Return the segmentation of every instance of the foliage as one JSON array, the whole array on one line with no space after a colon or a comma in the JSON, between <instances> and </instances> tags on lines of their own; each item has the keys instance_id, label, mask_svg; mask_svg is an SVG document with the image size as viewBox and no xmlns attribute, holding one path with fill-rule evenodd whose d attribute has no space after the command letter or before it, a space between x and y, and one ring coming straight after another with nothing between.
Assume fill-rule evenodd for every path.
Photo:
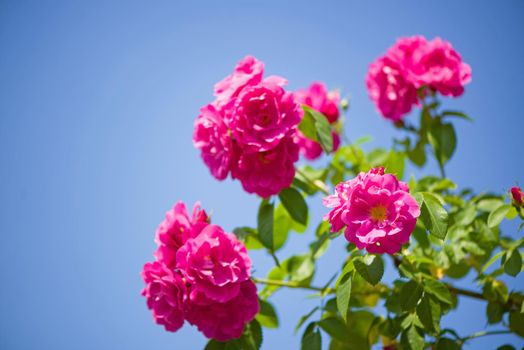
<instances>
[{"instance_id":1,"label":"foliage","mask_svg":"<svg viewBox=\"0 0 524 350\"><path fill-rule=\"evenodd\" d=\"M299 288L312 291L312 297L320 300L319 306L307 311L297 322L296 331L302 329L301 349L320 349L322 343L328 342L330 350L369 349L376 343L398 349L458 349L475 338L493 334L514 333L524 337L524 294L519 291L510 291L500 277L518 278L522 268L522 249L524 239L515 240L501 230L500 223L510 220L524 220L524 210L504 194L490 193L475 193L472 189L460 187L445 175L445 167L456 151L457 141L453 119L472 120L465 113L441 109L436 94L429 90L419 91L421 105L419 125L409 125L404 121L394 123L405 138L394 140L391 150L376 148L366 152L362 146L371 139L365 138L341 146L327 158L325 167L316 168L306 165L298 168L292 186L276 195L262 200L259 208L257 228L242 227L234 230L238 237L245 242L248 249L266 249L275 259L275 265L264 278L254 276L253 281L265 286L260 292L261 310L241 339L217 345L215 341L209 342L208 349L258 349L262 338L260 327L276 328L279 324L275 306L270 303L271 296L282 288ZM307 205L309 198L316 200L329 193L328 188L381 164L400 179L404 178L407 162L422 168L432 156L440 167L440 176L429 175L416 179L412 177L407 181L411 192L421 207L421 214L409 244L405 244L399 253L392 255L373 255L357 249L340 237L343 232L330 232L328 223L312 216ZM458 298L475 298L485 302L487 323L499 325L501 330L491 332L482 331L471 335L460 335L441 322L443 314L459 311ZM317 262L331 244L347 244L348 255L336 274L319 286L312 285L313 275L328 276L317 270ZM327 153L332 151L333 145L328 127L321 113L306 107L305 117L299 127L303 134L320 143ZM314 227L312 239L309 250L279 261L274 254L284 245L291 231L302 232ZM477 290L458 288L454 283L469 274L477 283ZM381 282L385 267L390 265L397 269L397 278L390 284ZM373 309L382 303L388 312L382 316Z\"/></svg>"}]
</instances>

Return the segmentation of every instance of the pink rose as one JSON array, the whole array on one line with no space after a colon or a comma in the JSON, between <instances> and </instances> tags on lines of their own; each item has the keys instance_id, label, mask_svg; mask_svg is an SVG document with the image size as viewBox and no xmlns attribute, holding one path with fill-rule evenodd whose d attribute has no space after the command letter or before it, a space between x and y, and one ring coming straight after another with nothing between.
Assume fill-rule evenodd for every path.
<instances>
[{"instance_id":1,"label":"pink rose","mask_svg":"<svg viewBox=\"0 0 524 350\"><path fill-rule=\"evenodd\" d=\"M300 153L308 160L314 160L318 158L322 155L323 149L319 143L306 137L299 131L297 133L296 141L300 149ZM332 131L333 143L333 151L336 151L340 145L340 138L338 134L334 131Z\"/></svg>"},{"instance_id":2,"label":"pink rose","mask_svg":"<svg viewBox=\"0 0 524 350\"><path fill-rule=\"evenodd\" d=\"M323 114L331 124L335 123L339 117L339 111L338 106L340 102L340 96L338 92L334 91L329 93L324 83L314 82L306 89L297 90L294 94L296 101L303 105L308 106ZM314 160L320 157L323 151L319 143L306 137L298 130L296 140L300 148L300 153L307 159ZM337 150L340 143L339 136L333 130L333 150Z\"/></svg>"},{"instance_id":3,"label":"pink rose","mask_svg":"<svg viewBox=\"0 0 524 350\"><path fill-rule=\"evenodd\" d=\"M146 297L147 303L147 307L152 311L153 317L156 323L163 326L168 331L174 332L181 328L184 322L185 310L187 305L188 293L185 282L180 274L157 262L145 264L142 273L142 277L146 285L141 294Z\"/></svg>"},{"instance_id":4,"label":"pink rose","mask_svg":"<svg viewBox=\"0 0 524 350\"><path fill-rule=\"evenodd\" d=\"M411 82L407 80L400 64L388 56L386 56L377 60L370 65L367 75L366 80L369 96L374 102L380 113L386 118L395 121L401 120L403 116L411 111L413 105L417 103L417 92L415 87Z\"/></svg>"},{"instance_id":5,"label":"pink rose","mask_svg":"<svg viewBox=\"0 0 524 350\"><path fill-rule=\"evenodd\" d=\"M298 156L299 148L292 138L284 138L275 148L265 152L253 153L241 153L238 163L232 170L232 177L240 180L244 189L249 193L255 193L265 198L278 193L284 188L288 188L291 184L295 175L294 163L298 160Z\"/></svg>"},{"instance_id":6,"label":"pink rose","mask_svg":"<svg viewBox=\"0 0 524 350\"><path fill-rule=\"evenodd\" d=\"M306 89L302 89L298 90L294 93L296 101L299 103L310 107L325 115L329 122L332 124L339 118L339 111L338 106L340 102L340 96L338 92L334 91L329 93L324 83L318 82L314 82Z\"/></svg>"},{"instance_id":7,"label":"pink rose","mask_svg":"<svg viewBox=\"0 0 524 350\"><path fill-rule=\"evenodd\" d=\"M236 100L229 124L237 142L241 146L245 152L260 152L267 151L276 147L283 138L293 136L296 132L296 127L300 121L302 116L302 108L296 103L292 94L286 91L280 86L275 84L263 82L257 85L246 87L241 91Z\"/></svg>"},{"instance_id":8,"label":"pink rose","mask_svg":"<svg viewBox=\"0 0 524 350\"><path fill-rule=\"evenodd\" d=\"M259 84L262 80L262 76L264 72L264 64L252 56L246 56L244 59L237 63L233 73L229 75L221 81L215 84L215 95L219 104L229 101L232 98L237 96L238 94L245 86Z\"/></svg>"},{"instance_id":9,"label":"pink rose","mask_svg":"<svg viewBox=\"0 0 524 350\"><path fill-rule=\"evenodd\" d=\"M219 180L225 179L229 173L233 156L232 149L232 142L230 133L224 121L219 108L213 104L209 104L201 109L201 113L195 121L194 127L193 140L194 146L201 151L201 157L210 170L213 176Z\"/></svg>"},{"instance_id":10,"label":"pink rose","mask_svg":"<svg viewBox=\"0 0 524 350\"><path fill-rule=\"evenodd\" d=\"M215 178L223 180L231 173L231 178L240 180L245 190L266 197L277 193L291 184L295 173L294 164L298 159L298 147L292 145L297 133L297 126L301 119L303 111L300 105L296 102L292 93L284 91L283 87L288 81L278 76L263 77L264 70L263 63L250 55L237 64L233 73L220 82L215 87L216 100L203 108L195 123L193 141L196 148L200 149L202 158Z\"/></svg>"},{"instance_id":11,"label":"pink rose","mask_svg":"<svg viewBox=\"0 0 524 350\"><path fill-rule=\"evenodd\" d=\"M157 229L155 240L159 247L155 253L156 260L161 262L170 268L174 267L176 263L176 254L179 248L190 238L197 236L204 227L208 225L208 218L206 212L200 208L198 201L193 208L192 216L189 217L186 206L181 200L170 210L166 213L164 221L161 222Z\"/></svg>"},{"instance_id":12,"label":"pink rose","mask_svg":"<svg viewBox=\"0 0 524 350\"><path fill-rule=\"evenodd\" d=\"M237 338L242 335L245 325L254 319L259 310L259 304L255 284L250 280L246 280L240 284L239 292L234 298L224 303L213 302L198 292L199 298L191 302L186 318L188 322L196 326L205 336L222 342Z\"/></svg>"},{"instance_id":13,"label":"pink rose","mask_svg":"<svg viewBox=\"0 0 524 350\"><path fill-rule=\"evenodd\" d=\"M358 249L365 249L370 253L387 253L392 254L398 252L403 244L407 243L411 234L415 227L417 218L420 214L420 209L414 198L409 194L407 185L399 180L393 174L384 174L384 167L372 169L367 173L361 172L356 178L337 185L335 194L324 199L324 205L334 209L327 215L332 226L331 231L336 232L345 227L345 236L347 240L355 244Z\"/></svg>"},{"instance_id":14,"label":"pink rose","mask_svg":"<svg viewBox=\"0 0 524 350\"><path fill-rule=\"evenodd\" d=\"M183 246L178 250L176 257L177 263L176 267L181 270L186 279L192 286L190 298L194 299L198 292L204 293L208 298L218 302L225 302L231 300L239 293L240 283L247 280L250 275L251 261L243 244L237 240L235 236L225 232L217 225L208 225L195 237L187 240Z\"/></svg>"},{"instance_id":15,"label":"pink rose","mask_svg":"<svg viewBox=\"0 0 524 350\"><path fill-rule=\"evenodd\" d=\"M449 42L438 37L420 46L406 60L406 68L408 72L410 80L418 87L426 85L445 96L451 96L456 97L462 95L464 91L464 86L471 81L471 67L462 61L460 54L455 50Z\"/></svg>"},{"instance_id":16,"label":"pink rose","mask_svg":"<svg viewBox=\"0 0 524 350\"><path fill-rule=\"evenodd\" d=\"M511 188L511 192L513 203L517 206L523 206L524 204L524 193L520 187L516 187L516 186Z\"/></svg>"}]
</instances>

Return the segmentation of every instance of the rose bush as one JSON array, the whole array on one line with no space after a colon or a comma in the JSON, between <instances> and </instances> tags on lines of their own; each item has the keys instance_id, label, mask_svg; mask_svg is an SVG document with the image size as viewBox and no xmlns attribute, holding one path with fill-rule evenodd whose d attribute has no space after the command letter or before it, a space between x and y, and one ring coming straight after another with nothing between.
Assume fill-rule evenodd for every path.
<instances>
[{"instance_id":1,"label":"rose bush","mask_svg":"<svg viewBox=\"0 0 524 350\"><path fill-rule=\"evenodd\" d=\"M211 221L197 203L190 216L183 202L177 203L157 229L155 262L145 264L142 275L146 286L142 292L155 321L169 331L176 331L187 321L198 328L209 340L206 349L261 349L263 328L278 328L278 313L270 298L281 288L311 290L311 297L320 299L319 306L309 310L297 321L296 331L302 329L301 349L319 350L327 339L330 350L371 349L459 349L479 337L513 333L524 338L524 293L508 288L506 281L519 275L522 269L522 238L506 234L502 221L512 221L516 231L524 227L523 191L516 185L504 193L480 192L460 187L446 176L445 168L455 152L457 141L453 118L471 120L465 113L442 108L441 97L460 97L471 79L471 69L448 41L415 36L400 39L370 66L365 81L371 99L382 116L392 121L398 133L391 149L376 148L365 152L361 144L370 141L363 137L351 144L343 134L342 116L349 104L336 92L329 93L324 83L316 82L294 93L285 90L286 80L276 76L264 78L264 64L251 55L241 60L231 74L215 85L215 101L202 108L195 122L193 142L212 175L220 181L230 176L240 181L245 191L262 196L257 216L257 227L237 227L231 235ZM496 326L467 336L449 328L442 316L459 310L461 298L474 298L485 303L487 325ZM347 254L334 275L318 271L317 262L332 244L345 245ZM251 275L251 263L247 251L263 248L276 264L264 277ZM309 250L284 258L280 251L292 231L302 233L308 230ZM429 157L435 157L440 173L417 177L405 175L406 163L423 169ZM309 212L308 202L321 200L329 208L323 217ZM392 283L382 281L386 262L397 272ZM468 288L458 287L456 282L468 276L478 283ZM415 107L421 111L418 124L405 117ZM314 168L307 160L317 160L324 153L323 164ZM297 165L300 151L307 161ZM505 344L498 349L515 349L512 345Z\"/></svg>"}]
</instances>

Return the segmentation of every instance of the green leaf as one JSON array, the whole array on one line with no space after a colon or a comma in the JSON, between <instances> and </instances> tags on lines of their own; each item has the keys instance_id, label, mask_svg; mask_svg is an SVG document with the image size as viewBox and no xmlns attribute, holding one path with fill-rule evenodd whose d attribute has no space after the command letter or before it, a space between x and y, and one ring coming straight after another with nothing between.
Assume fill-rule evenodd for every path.
<instances>
[{"instance_id":1,"label":"green leaf","mask_svg":"<svg viewBox=\"0 0 524 350\"><path fill-rule=\"evenodd\" d=\"M321 350L321 334L320 332L317 328L316 330L310 333L306 334L302 342L301 350Z\"/></svg>"},{"instance_id":2,"label":"green leaf","mask_svg":"<svg viewBox=\"0 0 524 350\"><path fill-rule=\"evenodd\" d=\"M273 219L273 251L276 251L283 247L287 240L290 231L292 226L292 220L285 208L280 203L274 208Z\"/></svg>"},{"instance_id":3,"label":"green leaf","mask_svg":"<svg viewBox=\"0 0 524 350\"><path fill-rule=\"evenodd\" d=\"M473 204L469 203L456 214L455 224L461 225L462 226L466 226L472 223L476 216L477 211L476 210L475 206Z\"/></svg>"},{"instance_id":4,"label":"green leaf","mask_svg":"<svg viewBox=\"0 0 524 350\"><path fill-rule=\"evenodd\" d=\"M287 275L287 269L288 259L280 264L280 266L275 266L268 272L267 279L281 281L285 279ZM263 298L267 298L273 294L276 291L282 287L274 285L266 285L259 295Z\"/></svg>"},{"instance_id":5,"label":"green leaf","mask_svg":"<svg viewBox=\"0 0 524 350\"><path fill-rule=\"evenodd\" d=\"M299 123L298 128L304 136L310 139L318 142L318 139L316 131L315 120L312 115L312 114L307 111L305 107L304 109L304 113L301 122Z\"/></svg>"},{"instance_id":6,"label":"green leaf","mask_svg":"<svg viewBox=\"0 0 524 350\"><path fill-rule=\"evenodd\" d=\"M501 251L495 255L487 262L486 263L483 267L481 271L483 273L496 261L506 253L503 251Z\"/></svg>"},{"instance_id":7,"label":"green leaf","mask_svg":"<svg viewBox=\"0 0 524 350\"><path fill-rule=\"evenodd\" d=\"M213 339L210 339L206 345L204 349L205 350L224 350L226 346L226 343L217 341Z\"/></svg>"},{"instance_id":8,"label":"green leaf","mask_svg":"<svg viewBox=\"0 0 524 350\"><path fill-rule=\"evenodd\" d=\"M244 243L246 249L251 250L255 250L260 249L264 247L260 241L258 233L255 229L248 227L238 227L233 230L233 232L236 236L238 240Z\"/></svg>"},{"instance_id":9,"label":"green leaf","mask_svg":"<svg viewBox=\"0 0 524 350\"><path fill-rule=\"evenodd\" d=\"M283 189L279 194L279 197L283 205L291 217L297 222L303 225L307 225L308 213L308 207L304 199L300 193L296 189L292 188Z\"/></svg>"},{"instance_id":10,"label":"green leaf","mask_svg":"<svg viewBox=\"0 0 524 350\"><path fill-rule=\"evenodd\" d=\"M367 255L362 259L355 259L354 264L355 268L360 275L368 282L373 285L375 285L380 282L384 272L384 264L381 255Z\"/></svg>"},{"instance_id":11,"label":"green leaf","mask_svg":"<svg viewBox=\"0 0 524 350\"><path fill-rule=\"evenodd\" d=\"M489 302L487 305L486 309L486 313L488 321L489 324L493 324L501 322L503 317L504 309L502 305L498 302Z\"/></svg>"},{"instance_id":12,"label":"green leaf","mask_svg":"<svg viewBox=\"0 0 524 350\"><path fill-rule=\"evenodd\" d=\"M444 117L447 116L452 116L461 118L471 122L473 122L473 119L462 112L456 111L446 110L448 111L444 111L440 114Z\"/></svg>"},{"instance_id":13,"label":"green leaf","mask_svg":"<svg viewBox=\"0 0 524 350\"><path fill-rule=\"evenodd\" d=\"M420 302L416 308L417 315L424 326L426 330L438 333L440 330L440 325L441 309L440 304L427 294L425 294Z\"/></svg>"},{"instance_id":14,"label":"green leaf","mask_svg":"<svg viewBox=\"0 0 524 350\"><path fill-rule=\"evenodd\" d=\"M415 281L411 280L402 286L400 293L400 297L399 299L401 308L404 310L408 310L412 309L416 306L422 295L423 291L422 286Z\"/></svg>"},{"instance_id":15,"label":"green leaf","mask_svg":"<svg viewBox=\"0 0 524 350\"><path fill-rule=\"evenodd\" d=\"M260 312L256 315L256 319L260 324L262 326L268 328L278 328L279 322L278 317L274 308L272 304L267 301L261 299L259 300L260 306Z\"/></svg>"},{"instance_id":16,"label":"green leaf","mask_svg":"<svg viewBox=\"0 0 524 350\"><path fill-rule=\"evenodd\" d=\"M288 273L291 281L302 282L307 280L311 278L314 272L315 265L314 262L309 254L304 254L306 255L293 256L289 259L287 263Z\"/></svg>"},{"instance_id":17,"label":"green leaf","mask_svg":"<svg viewBox=\"0 0 524 350\"><path fill-rule=\"evenodd\" d=\"M488 227L493 228L499 225L511 209L511 205L507 204L503 204L490 213L488 219Z\"/></svg>"},{"instance_id":18,"label":"green leaf","mask_svg":"<svg viewBox=\"0 0 524 350\"><path fill-rule=\"evenodd\" d=\"M421 218L427 230L433 235L441 239L446 237L448 222L448 215L438 197L428 192L420 192L414 194L414 197L421 206Z\"/></svg>"},{"instance_id":19,"label":"green leaf","mask_svg":"<svg viewBox=\"0 0 524 350\"><path fill-rule=\"evenodd\" d=\"M322 320L318 323L321 328L332 337L343 342L350 342L351 340L346 326L343 321L338 318L334 317L329 317Z\"/></svg>"},{"instance_id":20,"label":"green leaf","mask_svg":"<svg viewBox=\"0 0 524 350\"><path fill-rule=\"evenodd\" d=\"M459 350L462 348L460 344L453 340L448 338L440 338L438 342L437 343L436 350Z\"/></svg>"},{"instance_id":21,"label":"green leaf","mask_svg":"<svg viewBox=\"0 0 524 350\"><path fill-rule=\"evenodd\" d=\"M296 333L305 322L320 308L317 305L316 307L312 309L309 313L301 317L295 329L294 333Z\"/></svg>"},{"instance_id":22,"label":"green leaf","mask_svg":"<svg viewBox=\"0 0 524 350\"><path fill-rule=\"evenodd\" d=\"M509 317L509 329L515 332L522 337L524 337L524 314L523 314L518 311L511 311Z\"/></svg>"},{"instance_id":23,"label":"green leaf","mask_svg":"<svg viewBox=\"0 0 524 350\"><path fill-rule=\"evenodd\" d=\"M426 156L425 147L426 143L420 140L419 140L413 149L409 150L407 154L409 158L413 163L419 167L422 167L426 162Z\"/></svg>"},{"instance_id":24,"label":"green leaf","mask_svg":"<svg viewBox=\"0 0 524 350\"><path fill-rule=\"evenodd\" d=\"M263 200L260 205L258 213L258 230L260 238L261 243L268 249L273 252L274 248L273 225L274 211L274 205L266 200Z\"/></svg>"},{"instance_id":25,"label":"green leaf","mask_svg":"<svg viewBox=\"0 0 524 350\"><path fill-rule=\"evenodd\" d=\"M402 333L401 338L401 342L403 349L416 350L423 350L425 342L423 337L415 326L412 326Z\"/></svg>"},{"instance_id":26,"label":"green leaf","mask_svg":"<svg viewBox=\"0 0 524 350\"><path fill-rule=\"evenodd\" d=\"M515 250L511 250L506 253L506 258L504 264L504 269L505 273L511 276L516 277L520 272L522 268L522 258L520 253L516 248Z\"/></svg>"},{"instance_id":27,"label":"green leaf","mask_svg":"<svg viewBox=\"0 0 524 350\"><path fill-rule=\"evenodd\" d=\"M348 312L351 293L352 281L352 273L347 273L343 275L338 283L338 286L336 290L336 298L337 306L338 310L345 322L347 322L347 312Z\"/></svg>"},{"instance_id":28,"label":"green leaf","mask_svg":"<svg viewBox=\"0 0 524 350\"><path fill-rule=\"evenodd\" d=\"M429 131L428 137L431 145L432 145L436 157L439 163L442 165L446 164L453 154L455 150L456 146L456 136L454 128L452 124L433 123Z\"/></svg>"},{"instance_id":29,"label":"green leaf","mask_svg":"<svg viewBox=\"0 0 524 350\"><path fill-rule=\"evenodd\" d=\"M509 344L505 344L501 346L496 349L497 350L516 350L516 348Z\"/></svg>"},{"instance_id":30,"label":"green leaf","mask_svg":"<svg viewBox=\"0 0 524 350\"><path fill-rule=\"evenodd\" d=\"M451 294L449 290L444 283L434 280L426 280L424 283L424 288L426 292L434 296L442 302L447 304L450 305L452 304L452 299Z\"/></svg>"},{"instance_id":31,"label":"green leaf","mask_svg":"<svg viewBox=\"0 0 524 350\"><path fill-rule=\"evenodd\" d=\"M314 119L314 125L316 129L316 139L310 138L317 141L318 141L322 147L325 153L329 153L333 151L333 140L331 128L329 122L325 116L319 112L307 106L303 105L304 113L304 117L309 114Z\"/></svg>"},{"instance_id":32,"label":"green leaf","mask_svg":"<svg viewBox=\"0 0 524 350\"><path fill-rule=\"evenodd\" d=\"M388 155L387 159L384 165L386 173L394 174L398 179L402 179L404 175L405 159L406 158L404 153L397 152L393 150L391 150Z\"/></svg>"},{"instance_id":33,"label":"green leaf","mask_svg":"<svg viewBox=\"0 0 524 350\"><path fill-rule=\"evenodd\" d=\"M258 321L255 319L246 325L245 329L239 341L241 345L241 350L256 350L260 349L263 340L262 331L261 327Z\"/></svg>"}]
</instances>

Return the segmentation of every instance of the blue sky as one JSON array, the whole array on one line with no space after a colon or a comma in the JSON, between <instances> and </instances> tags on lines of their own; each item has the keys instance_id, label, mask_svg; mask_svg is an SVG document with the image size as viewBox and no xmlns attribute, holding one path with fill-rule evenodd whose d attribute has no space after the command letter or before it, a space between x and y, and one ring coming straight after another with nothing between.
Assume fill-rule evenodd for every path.
<instances>
[{"instance_id":1,"label":"blue sky","mask_svg":"<svg viewBox=\"0 0 524 350\"><path fill-rule=\"evenodd\" d=\"M0 269L3 287L0 291L0 349L199 349L206 340L190 325L174 335L155 325L139 293L143 285L139 275L143 263L152 259L154 230L166 211L180 198L190 204L199 199L207 210L213 210L213 220L228 230L241 225L254 225L258 199L243 192L236 181L215 182L191 144L192 125L200 107L212 99L212 85L229 73L239 59L250 53L266 62L266 72L287 77L291 89L307 86L312 80L321 80L351 96L351 106L345 130L352 139L373 134L373 146L389 146L397 131L378 115L368 97L364 82L367 66L400 36L422 34L430 38L438 35L450 41L472 67L474 78L461 99L445 101L447 107L462 109L475 119L474 123L455 121L459 136L458 149L446 173L462 187L503 192L517 181L524 185L522 154L524 83L524 4L520 1L489 2L465 1L284 2L208 1L178 2L168 1L0 1L0 197L3 201L0 217ZM298 348L299 338L291 333L301 314L316 303L297 290L276 294L273 300L279 307L282 327L266 333L263 349ZM445 323L465 335L485 328L484 305L467 299L460 301L464 312L444 318ZM319 284L341 265L343 242L335 242L320 266ZM280 256L306 249L311 234L293 235ZM253 253L256 275L264 275L272 261L262 253ZM469 343L467 349L495 348L502 341L492 337ZM319 221L324 212L315 197L311 202L313 219ZM511 288L523 288L522 278L508 280ZM522 340L511 336L502 339L521 346ZM435 164L430 164L425 171L437 174ZM514 226L507 226L507 234L514 234ZM393 270L385 278L394 278Z\"/></svg>"}]
</instances>

